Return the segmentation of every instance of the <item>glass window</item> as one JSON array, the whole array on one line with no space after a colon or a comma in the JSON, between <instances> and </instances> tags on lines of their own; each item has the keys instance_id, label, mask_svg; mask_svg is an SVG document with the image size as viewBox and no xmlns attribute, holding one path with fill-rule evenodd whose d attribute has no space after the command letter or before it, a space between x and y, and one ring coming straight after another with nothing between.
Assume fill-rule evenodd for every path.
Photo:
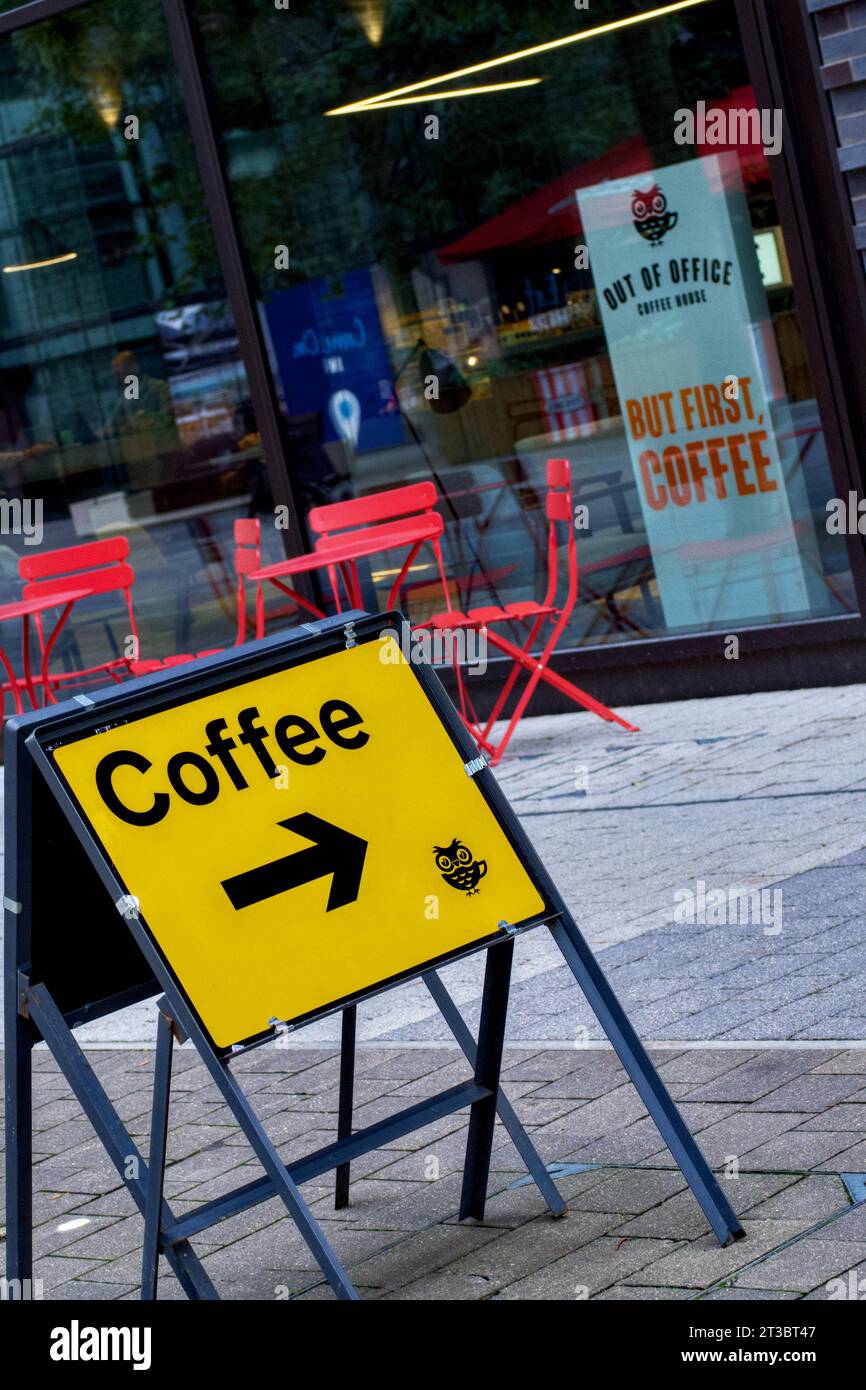
<instances>
[{"instance_id":1,"label":"glass window","mask_svg":"<svg viewBox=\"0 0 866 1390\"><path fill-rule=\"evenodd\" d=\"M304 506L432 477L443 495L449 573L463 605L542 597L547 577L544 464L551 455L570 460L577 512L580 597L568 635L577 645L845 614L857 609L845 540L826 531L826 504L835 489L770 175L778 132L771 112L762 131L731 0L710 0L666 15L619 0L595 0L587 11L458 0L352 0L279 9L226 0L196 0L231 184L270 339ZM408 578L401 603L413 618L433 602L435 570L423 553ZM368 580L381 602L392 574L384 563Z\"/></svg>"},{"instance_id":2,"label":"glass window","mask_svg":"<svg viewBox=\"0 0 866 1390\"><path fill-rule=\"evenodd\" d=\"M233 519L272 511L264 537L274 559L282 555L263 466L261 448L171 56L162 8L150 0L102 1L0 38L0 484L5 499L21 498L39 534L0 537L0 583L6 603L19 595L19 555L121 535L129 542L142 656L157 656L231 644L236 630ZM122 654L126 625L120 594L79 603L56 655L77 670Z\"/></svg>"}]
</instances>

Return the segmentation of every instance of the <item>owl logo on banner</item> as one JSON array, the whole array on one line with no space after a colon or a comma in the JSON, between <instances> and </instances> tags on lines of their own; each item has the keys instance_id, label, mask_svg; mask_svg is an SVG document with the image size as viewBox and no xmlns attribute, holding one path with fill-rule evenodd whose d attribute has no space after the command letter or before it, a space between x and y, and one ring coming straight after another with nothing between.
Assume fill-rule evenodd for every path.
<instances>
[{"instance_id":1,"label":"owl logo on banner","mask_svg":"<svg viewBox=\"0 0 866 1390\"><path fill-rule=\"evenodd\" d=\"M635 230L654 246L661 244L662 238L676 226L679 214L667 211L667 199L659 187L655 184L645 192L635 191L632 196L631 209Z\"/></svg>"}]
</instances>

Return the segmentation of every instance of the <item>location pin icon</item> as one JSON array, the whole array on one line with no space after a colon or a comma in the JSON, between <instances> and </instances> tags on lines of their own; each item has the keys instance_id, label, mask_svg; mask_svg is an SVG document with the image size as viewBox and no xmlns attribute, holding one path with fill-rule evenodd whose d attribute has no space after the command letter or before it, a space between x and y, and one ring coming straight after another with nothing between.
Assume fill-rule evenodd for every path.
<instances>
[{"instance_id":1,"label":"location pin icon","mask_svg":"<svg viewBox=\"0 0 866 1390\"><path fill-rule=\"evenodd\" d=\"M357 446L361 422L361 406L356 394L346 389L341 389L332 395L329 402L329 414L335 428L341 439L351 444L353 448Z\"/></svg>"}]
</instances>

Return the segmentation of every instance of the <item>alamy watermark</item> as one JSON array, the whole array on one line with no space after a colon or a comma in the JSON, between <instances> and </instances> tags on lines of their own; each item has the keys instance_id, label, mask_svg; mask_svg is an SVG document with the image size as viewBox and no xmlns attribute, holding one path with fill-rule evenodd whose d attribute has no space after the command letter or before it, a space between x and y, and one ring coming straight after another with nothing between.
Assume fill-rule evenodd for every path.
<instances>
[{"instance_id":1,"label":"alamy watermark","mask_svg":"<svg viewBox=\"0 0 866 1390\"><path fill-rule=\"evenodd\" d=\"M0 503L0 534L22 536L26 545L40 545L43 538L43 499L1 498Z\"/></svg>"},{"instance_id":2,"label":"alamy watermark","mask_svg":"<svg viewBox=\"0 0 866 1390\"><path fill-rule=\"evenodd\" d=\"M679 925L743 925L762 926L764 936L776 936L782 931L782 889L750 889L741 887L715 888L708 889L704 880L698 879L694 890L687 888L676 889L674 893L674 922Z\"/></svg>"},{"instance_id":3,"label":"alamy watermark","mask_svg":"<svg viewBox=\"0 0 866 1390\"><path fill-rule=\"evenodd\" d=\"M52 1329L49 1356L52 1361L131 1362L134 1371L150 1369L152 1358L151 1348L152 1332L149 1327L97 1326L82 1326L78 1319L73 1319L68 1327L60 1325Z\"/></svg>"},{"instance_id":4,"label":"alamy watermark","mask_svg":"<svg viewBox=\"0 0 866 1390\"><path fill-rule=\"evenodd\" d=\"M866 498L860 498L854 490L848 492L847 498L835 497L831 498L824 504L827 512L826 529L829 535L866 535Z\"/></svg>"},{"instance_id":5,"label":"alamy watermark","mask_svg":"<svg viewBox=\"0 0 866 1390\"><path fill-rule=\"evenodd\" d=\"M679 145L723 146L754 145L761 144L765 157L780 154L782 146L783 112L777 108L708 108L706 101L699 100L694 110L682 107L674 112L674 142Z\"/></svg>"},{"instance_id":6,"label":"alamy watermark","mask_svg":"<svg viewBox=\"0 0 866 1390\"><path fill-rule=\"evenodd\" d=\"M382 644L379 655L381 664L398 664L401 659L413 665L458 665L472 675L483 675L487 668L487 635L485 630L466 627L451 629L444 628L411 630L407 627L399 631L386 626L379 634L379 640Z\"/></svg>"},{"instance_id":7,"label":"alamy watermark","mask_svg":"<svg viewBox=\"0 0 866 1390\"><path fill-rule=\"evenodd\" d=\"M839 1276L828 1281L824 1286L829 1300L841 1300L866 1301L866 1279L859 1278L857 1269L848 1270L847 1276Z\"/></svg>"},{"instance_id":8,"label":"alamy watermark","mask_svg":"<svg viewBox=\"0 0 866 1390\"><path fill-rule=\"evenodd\" d=\"M34 1279L28 1278L23 1279L0 1277L0 1302L13 1301L27 1301L40 1300L44 1298L44 1284L41 1278Z\"/></svg>"}]
</instances>

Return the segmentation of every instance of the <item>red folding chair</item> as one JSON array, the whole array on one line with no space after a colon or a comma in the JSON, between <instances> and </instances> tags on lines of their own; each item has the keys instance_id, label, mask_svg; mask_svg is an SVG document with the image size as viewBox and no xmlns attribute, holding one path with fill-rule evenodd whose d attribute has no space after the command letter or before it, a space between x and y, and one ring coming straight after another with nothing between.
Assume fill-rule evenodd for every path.
<instances>
[{"instance_id":1,"label":"red folding chair","mask_svg":"<svg viewBox=\"0 0 866 1390\"><path fill-rule=\"evenodd\" d=\"M126 605L129 635L135 639L135 650L139 650L139 638L132 597L134 571L128 563L129 541L120 536L22 557L19 562L19 575L27 581L22 595L25 599L62 592L72 587L85 591L81 601L100 595L121 592ZM91 681L103 675L118 682L123 675L135 675L192 660L192 656L174 656L161 661L146 661L126 656L119 656L93 666L65 671L49 677L50 687L59 688L64 685ZM35 623L41 654L46 649L42 620L37 616Z\"/></svg>"},{"instance_id":2,"label":"red folding chair","mask_svg":"<svg viewBox=\"0 0 866 1390\"><path fill-rule=\"evenodd\" d=\"M234 521L233 532L235 545L234 560L236 579L236 597L237 625L234 646L242 645L246 641L247 621L245 576L260 566L260 522L258 518L239 518ZM141 675L223 652L226 648L220 647L197 652L194 656L169 657L136 662L132 674Z\"/></svg>"},{"instance_id":3,"label":"red folding chair","mask_svg":"<svg viewBox=\"0 0 866 1390\"><path fill-rule=\"evenodd\" d=\"M234 523L235 559L235 568L237 579L237 629L235 645L242 645L246 640L247 622L245 577L261 566L260 522L258 518L237 518Z\"/></svg>"},{"instance_id":4,"label":"red folding chair","mask_svg":"<svg viewBox=\"0 0 866 1390\"><path fill-rule=\"evenodd\" d=\"M311 509L308 518L310 529L318 538L315 544L316 551L345 546L356 534L366 541L382 541L381 550L386 551L389 537L407 545L406 535L411 532L409 552L391 587L387 607L394 608L404 580L424 544L430 544L434 554L446 605L450 609L450 599L441 550L441 539L444 529L442 517L435 509L439 499L435 484L425 481ZM346 562L340 562L339 567L347 593L353 593L353 577ZM331 584L336 596L336 573L331 573Z\"/></svg>"},{"instance_id":5,"label":"red folding chair","mask_svg":"<svg viewBox=\"0 0 866 1390\"><path fill-rule=\"evenodd\" d=\"M261 524L259 518L238 518L234 524L235 556L235 569L237 577L237 606L238 624L235 645L241 645L247 640L246 577L261 568ZM278 618L296 615L299 610L296 602L270 609L268 617ZM257 621L261 622L262 632L264 627L263 588L261 584L256 584L256 601Z\"/></svg>"},{"instance_id":6,"label":"red folding chair","mask_svg":"<svg viewBox=\"0 0 866 1390\"><path fill-rule=\"evenodd\" d=\"M549 662L568 623L578 597L578 568L569 462L563 459L552 459L547 461L548 577L547 590L543 601L525 600L502 605L473 608L464 613L451 611L437 614L418 626L444 629L469 628L485 633L488 643L512 658L512 668L484 726L474 718L465 720L479 746L488 756L491 766L499 762L539 682L543 680L575 702L609 722L614 722L630 732L638 732L637 728L585 692L550 669ZM526 673L528 678L499 743L493 744L490 735L522 673ZM562 524L567 528L567 591L561 606L556 601L559 586L559 529ZM516 622L527 624L530 631L521 647L492 629L491 625ZM540 655L532 654L541 630L548 621L551 629Z\"/></svg>"},{"instance_id":7,"label":"red folding chair","mask_svg":"<svg viewBox=\"0 0 866 1390\"><path fill-rule=\"evenodd\" d=\"M125 537L116 537L22 558L19 565L20 576L30 581L24 589L23 598L54 593L73 587L87 590L86 596L117 591L121 592L126 603L130 634L139 642L132 596L134 572L127 562L129 543ZM190 654L180 654L159 658L137 658L119 657L86 669L67 671L49 677L52 687L95 679L104 674L116 681L126 675L139 676L177 666L225 650L221 647ZM246 641L247 624L245 576L261 566L260 521L256 518L238 518L234 523L237 614L236 647ZM38 616L35 620L41 653L45 648L44 633ZM276 611L280 617L297 611L293 604Z\"/></svg>"}]
</instances>

